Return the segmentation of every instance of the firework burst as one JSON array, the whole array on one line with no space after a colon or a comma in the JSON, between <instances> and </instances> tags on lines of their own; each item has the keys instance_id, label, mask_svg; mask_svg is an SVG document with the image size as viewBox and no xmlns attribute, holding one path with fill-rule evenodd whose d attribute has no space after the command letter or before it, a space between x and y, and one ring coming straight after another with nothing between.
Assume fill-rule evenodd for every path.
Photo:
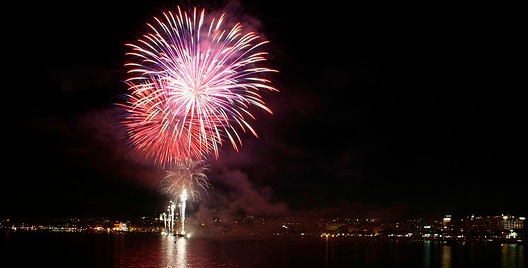
<instances>
[{"instance_id":1,"label":"firework burst","mask_svg":"<svg viewBox=\"0 0 528 268\"><path fill-rule=\"evenodd\" d=\"M189 197L193 200L199 198L202 193L206 193L210 185L208 182L205 172L209 170L209 166L202 160L194 160L190 158L186 158L173 163L171 167L167 172L165 177L162 180L162 192L170 196L171 199L178 199L181 195L185 193L185 198Z\"/></svg>"},{"instance_id":2,"label":"firework burst","mask_svg":"<svg viewBox=\"0 0 528 268\"><path fill-rule=\"evenodd\" d=\"M191 15L183 11L178 7L176 12L164 12L161 18L154 17L154 22L148 25L149 32L133 43L126 44L132 50L127 54L131 60L126 65L130 77L126 80L129 90L124 105L127 113L123 121L129 138L135 149L142 152L164 167L180 160L189 158L204 159L213 154L217 158L219 147L228 141L236 151L242 146L241 133L249 132L258 137L249 121L255 119L250 108L257 107L271 114L262 97L262 91L279 91L264 77L265 73L278 71L262 66L268 54L261 49L268 41L262 40L255 32L244 32L240 22L228 27L225 14L207 19L204 9L199 13L195 7Z\"/></svg>"}]
</instances>

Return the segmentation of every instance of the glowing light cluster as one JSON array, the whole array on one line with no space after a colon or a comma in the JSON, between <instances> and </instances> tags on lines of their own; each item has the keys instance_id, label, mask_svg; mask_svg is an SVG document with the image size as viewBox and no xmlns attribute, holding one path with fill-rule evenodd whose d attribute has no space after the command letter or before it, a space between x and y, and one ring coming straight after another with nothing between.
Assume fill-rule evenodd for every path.
<instances>
[{"instance_id":1,"label":"glowing light cluster","mask_svg":"<svg viewBox=\"0 0 528 268\"><path fill-rule=\"evenodd\" d=\"M149 31L134 43L125 44L132 50L126 54L131 58L125 65L130 76L126 81L129 89L124 106L127 112L123 120L129 139L134 148L164 167L174 162L189 158L204 159L213 154L218 157L219 147L227 140L237 152L242 143L240 133L249 132L258 137L249 120L256 120L250 108L257 107L271 114L262 97L261 91L278 91L263 74L278 71L261 66L266 60L267 52L260 50L268 41L262 40L255 32L244 32L241 23L234 23L229 27L225 14L208 19L203 9L200 13L195 7L191 16L178 7L176 12L164 12L161 18L154 17L154 22L148 25Z\"/></svg>"}]
</instances>

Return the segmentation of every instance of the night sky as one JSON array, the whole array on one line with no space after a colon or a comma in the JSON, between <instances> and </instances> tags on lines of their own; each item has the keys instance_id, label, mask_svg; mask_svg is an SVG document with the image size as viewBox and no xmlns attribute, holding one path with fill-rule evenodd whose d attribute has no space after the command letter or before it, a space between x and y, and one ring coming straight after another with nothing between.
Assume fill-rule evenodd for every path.
<instances>
[{"instance_id":1,"label":"night sky","mask_svg":"<svg viewBox=\"0 0 528 268\"><path fill-rule=\"evenodd\" d=\"M211 188L201 200L189 204L189 215L200 215L220 211L226 215L241 213L271 217L284 217L290 215L370 217L374 216L485 215L511 214L527 216L526 98L522 92L526 89L524 30L514 7L488 6L458 6L441 3L412 6L341 4L335 2L284 4L280 1L247 1L227 5L228 15L237 12L241 22L253 26L260 36L270 41L265 50L270 53L266 65L280 71L272 75L273 85L281 92L265 94L265 100L273 115L258 111L253 125L259 137L243 134L243 145L238 153L228 144L221 148L218 159L208 159ZM133 42L151 18L182 3L169 1L102 1L17 3L8 12L12 14L3 24L3 111L4 163L0 201L0 218L14 217L105 216L131 217L154 214L164 209L167 200L159 191L159 183L164 171L136 159L117 130L119 114L115 105L126 91L125 43ZM212 12L221 4L199 3Z\"/></svg>"}]
</instances>

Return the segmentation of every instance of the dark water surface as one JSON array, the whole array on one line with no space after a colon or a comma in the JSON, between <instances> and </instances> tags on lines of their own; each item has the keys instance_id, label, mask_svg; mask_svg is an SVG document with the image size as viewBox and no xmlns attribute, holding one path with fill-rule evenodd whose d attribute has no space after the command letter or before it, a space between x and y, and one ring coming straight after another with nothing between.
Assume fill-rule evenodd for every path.
<instances>
[{"instance_id":1,"label":"dark water surface","mask_svg":"<svg viewBox=\"0 0 528 268\"><path fill-rule=\"evenodd\" d=\"M61 233L31 233L3 231L0 237L1 267L187 267L498 267L527 268L526 258L527 244L504 244L493 242L469 242L449 245L438 241L421 241L380 239L338 238L321 238L317 237L305 238L206 238L192 237L188 239L151 233L147 234L127 233L123 234Z\"/></svg>"}]
</instances>

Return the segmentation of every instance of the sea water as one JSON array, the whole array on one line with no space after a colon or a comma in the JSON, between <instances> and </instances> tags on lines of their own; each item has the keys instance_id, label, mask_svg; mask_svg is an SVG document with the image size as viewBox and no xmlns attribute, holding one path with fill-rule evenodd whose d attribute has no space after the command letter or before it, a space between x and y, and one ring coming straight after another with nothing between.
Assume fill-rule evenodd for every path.
<instances>
[{"instance_id":1,"label":"sea water","mask_svg":"<svg viewBox=\"0 0 528 268\"><path fill-rule=\"evenodd\" d=\"M187 238L150 233L77 233L21 232L5 231L0 237L0 267L212 267L377 267L494 267L525 268L527 245L511 243L504 244L484 241L449 244L441 241L398 239L310 237L236 237L193 237Z\"/></svg>"}]
</instances>

